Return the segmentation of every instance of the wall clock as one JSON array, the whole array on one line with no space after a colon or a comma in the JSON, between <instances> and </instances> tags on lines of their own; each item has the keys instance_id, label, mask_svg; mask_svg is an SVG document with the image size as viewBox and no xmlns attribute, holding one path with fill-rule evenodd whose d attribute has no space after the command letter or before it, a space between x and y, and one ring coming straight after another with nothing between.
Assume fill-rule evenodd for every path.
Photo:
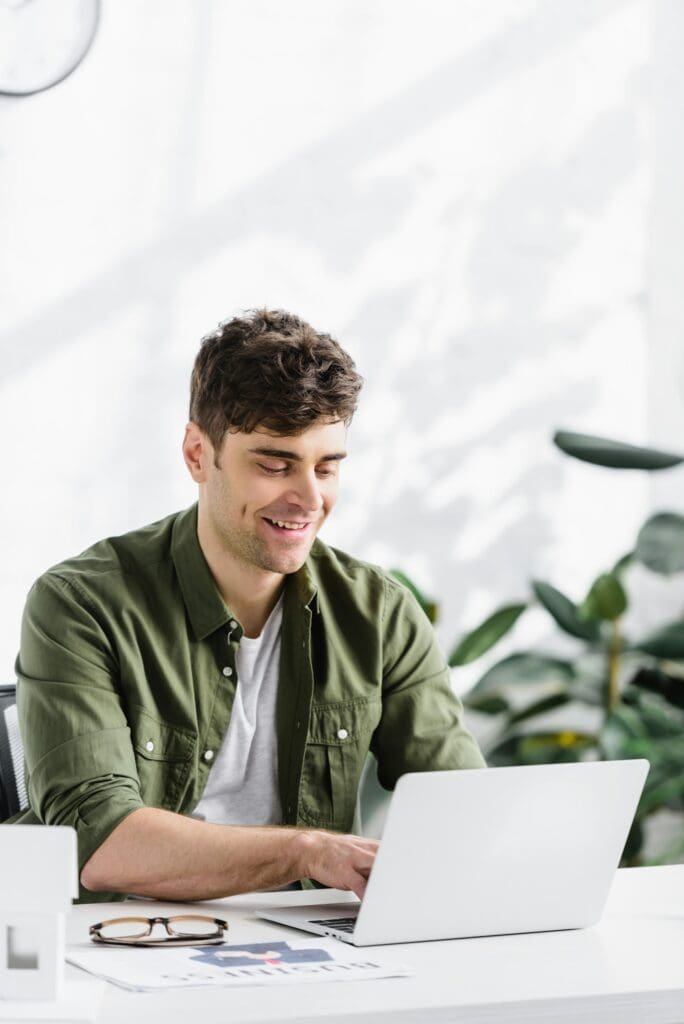
<instances>
[{"instance_id":1,"label":"wall clock","mask_svg":"<svg viewBox=\"0 0 684 1024\"><path fill-rule=\"evenodd\" d=\"M0 94L20 96L30 95L47 89L66 78L84 58L93 41L99 20L100 0L0 0Z\"/></svg>"}]
</instances>

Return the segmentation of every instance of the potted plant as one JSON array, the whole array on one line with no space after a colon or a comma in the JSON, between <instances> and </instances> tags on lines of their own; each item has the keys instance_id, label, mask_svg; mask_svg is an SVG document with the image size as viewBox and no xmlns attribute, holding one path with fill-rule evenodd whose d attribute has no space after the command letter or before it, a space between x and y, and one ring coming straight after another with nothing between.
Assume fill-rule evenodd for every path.
<instances>
[{"instance_id":1,"label":"potted plant","mask_svg":"<svg viewBox=\"0 0 684 1024\"><path fill-rule=\"evenodd\" d=\"M684 617L681 613L646 635L633 638L626 635L621 620L629 604L629 569L638 562L649 571L666 576L684 572L684 517L676 512L660 512L649 517L640 529L633 549L591 583L583 600L575 603L552 583L534 579L529 600L500 607L475 629L459 639L447 659L453 668L471 663L493 648L532 604L541 605L563 632L577 639L581 645L575 658L562 658L543 651L525 650L512 653L489 668L463 698L466 709L489 717L492 727L483 751L489 765L531 764L594 759L647 758L652 765L623 856L623 865L642 864L646 820L658 811L673 811L678 824L669 846L656 862L667 862L684 857ZM663 470L684 462L684 457L629 445L602 438L561 431L554 435L555 446L574 458L615 469ZM414 591L432 621L436 619L436 607L402 573L394 574Z\"/></svg>"}]
</instances>

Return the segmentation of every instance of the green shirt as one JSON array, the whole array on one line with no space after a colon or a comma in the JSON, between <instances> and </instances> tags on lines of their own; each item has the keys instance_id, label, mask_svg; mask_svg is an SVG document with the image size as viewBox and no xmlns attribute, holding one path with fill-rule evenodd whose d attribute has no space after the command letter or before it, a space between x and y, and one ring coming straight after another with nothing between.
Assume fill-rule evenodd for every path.
<instances>
[{"instance_id":1,"label":"green shirt","mask_svg":"<svg viewBox=\"0 0 684 1024\"><path fill-rule=\"evenodd\" d=\"M188 815L198 804L213 758L226 734L236 687L236 652L244 630L221 598L197 540L197 505L144 528L102 541L42 575L30 590L23 618L18 669L17 705L25 751L30 812L21 819L76 828L80 868L130 811L149 805ZM429 622L409 591L381 570L316 541L304 566L285 581L276 721L277 761L283 824L351 831L360 776L369 748L377 758L379 781L389 790L406 771L484 767L482 755L463 722L462 706L450 689L448 671ZM82 898L99 901L112 895L82 891Z\"/></svg>"}]
</instances>

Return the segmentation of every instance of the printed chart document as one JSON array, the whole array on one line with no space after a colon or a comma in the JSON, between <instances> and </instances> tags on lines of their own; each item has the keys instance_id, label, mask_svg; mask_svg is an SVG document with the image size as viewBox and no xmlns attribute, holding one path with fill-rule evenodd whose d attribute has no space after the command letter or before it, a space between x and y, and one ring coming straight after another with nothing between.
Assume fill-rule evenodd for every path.
<instances>
[{"instance_id":1,"label":"printed chart document","mask_svg":"<svg viewBox=\"0 0 684 1024\"><path fill-rule=\"evenodd\" d=\"M112 946L71 946L67 952L67 961L98 977L130 990L147 991L174 987L215 986L276 985L297 983L372 979L409 976L412 972L405 966L379 962L361 950L348 950L335 940L310 939L293 942L277 941L246 944L225 944L213 946L173 948L120 948Z\"/></svg>"}]
</instances>

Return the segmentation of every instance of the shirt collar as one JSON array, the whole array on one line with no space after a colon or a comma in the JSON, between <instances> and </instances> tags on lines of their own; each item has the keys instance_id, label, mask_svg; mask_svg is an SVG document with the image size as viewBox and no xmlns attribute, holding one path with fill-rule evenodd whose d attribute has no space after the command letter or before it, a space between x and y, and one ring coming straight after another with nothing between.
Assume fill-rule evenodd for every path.
<instances>
[{"instance_id":1,"label":"shirt collar","mask_svg":"<svg viewBox=\"0 0 684 1024\"><path fill-rule=\"evenodd\" d=\"M197 533L198 507L197 503L177 515L173 528L171 546L172 557L186 608L196 639L202 640L226 624L233 616L220 594L200 546ZM286 577L286 589L292 588L296 603L307 607L316 596L316 587L307 561L299 571Z\"/></svg>"},{"instance_id":2,"label":"shirt collar","mask_svg":"<svg viewBox=\"0 0 684 1024\"><path fill-rule=\"evenodd\" d=\"M187 612L197 640L202 640L222 626L232 617L220 594L200 546L197 534L197 502L195 504L178 515L173 528L171 546L172 556Z\"/></svg>"},{"instance_id":3,"label":"shirt collar","mask_svg":"<svg viewBox=\"0 0 684 1024\"><path fill-rule=\"evenodd\" d=\"M293 589L298 603L304 606L310 606L314 601L314 607L318 612L318 601L316 584L312 575L309 557L302 567L295 573L286 577L286 588L289 584ZM319 542L315 539L314 546Z\"/></svg>"}]
</instances>

